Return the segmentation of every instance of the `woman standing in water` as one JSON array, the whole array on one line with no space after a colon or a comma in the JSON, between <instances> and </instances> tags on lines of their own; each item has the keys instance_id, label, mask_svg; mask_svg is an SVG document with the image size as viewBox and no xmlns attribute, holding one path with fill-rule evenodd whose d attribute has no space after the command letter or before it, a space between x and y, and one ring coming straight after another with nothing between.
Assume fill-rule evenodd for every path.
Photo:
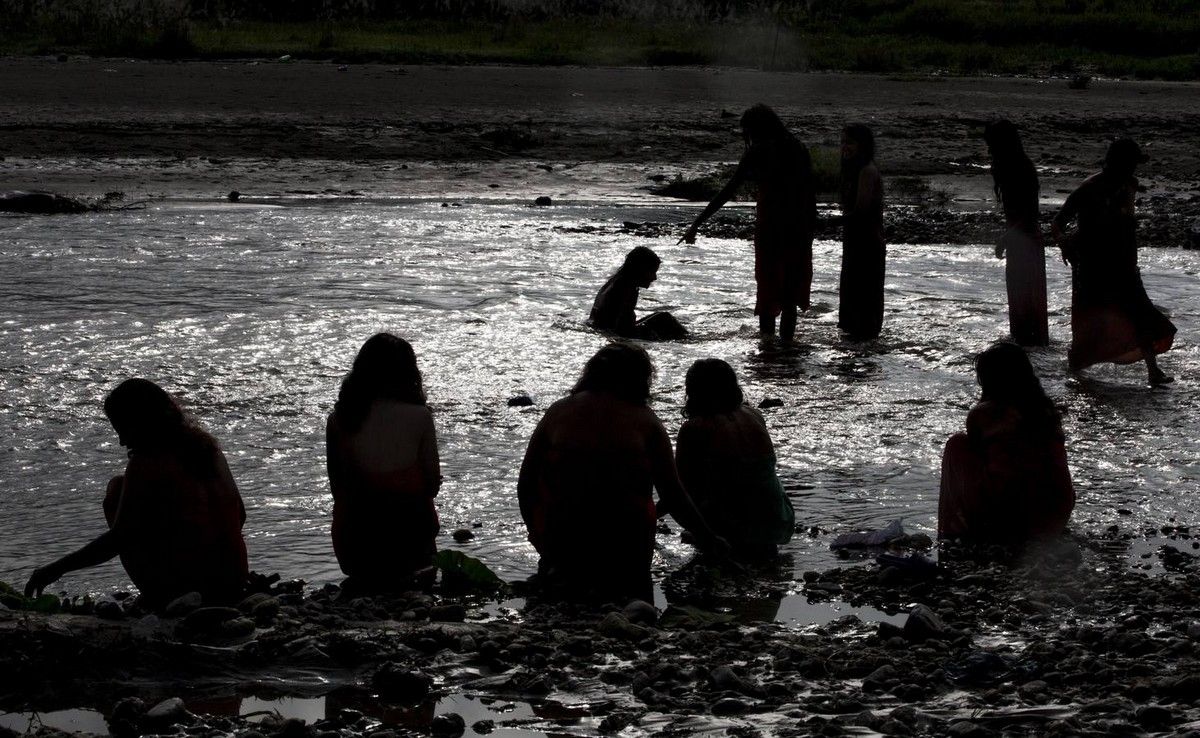
<instances>
[{"instance_id":1,"label":"woman standing in water","mask_svg":"<svg viewBox=\"0 0 1200 738\"><path fill-rule=\"evenodd\" d=\"M807 148L789 132L772 108L760 103L746 110L740 121L746 148L734 174L688 228L680 241L694 244L698 228L736 194L743 182L754 181L758 186L754 240L756 295L754 314L758 316L761 334L775 334L775 318L780 315L780 338L789 342L794 336L798 309L809 308L812 276L812 243L815 229L816 207L811 160Z\"/></svg>"},{"instance_id":2,"label":"woman standing in water","mask_svg":"<svg viewBox=\"0 0 1200 738\"><path fill-rule=\"evenodd\" d=\"M407 341L388 333L380 333L367 340L359 351L349 374L343 380L335 407L327 422L327 469L334 502L332 530L333 547L342 571L348 576L347 585L360 590L388 590L432 583L434 570L430 568L439 522L433 500L442 484L436 434L413 349Z\"/></svg>"},{"instance_id":3,"label":"woman standing in water","mask_svg":"<svg viewBox=\"0 0 1200 738\"><path fill-rule=\"evenodd\" d=\"M1012 343L1000 343L979 354L974 365L982 396L966 417L966 432L955 433L947 442L942 459L938 525L938 537L976 542L1016 543L1062 533L1074 507L1075 495L1066 458L1064 436L1058 411L1043 390L1023 349Z\"/></svg>"},{"instance_id":4,"label":"woman standing in water","mask_svg":"<svg viewBox=\"0 0 1200 738\"><path fill-rule=\"evenodd\" d=\"M728 548L712 534L682 486L672 454L670 438L649 404L653 366L645 350L634 344L617 341L599 350L587 363L571 393L550 406L531 436L518 477L518 500L529 538L540 557L538 575L548 589L570 599L625 603L634 598L652 602L651 564L657 520L653 495L655 489L675 517L704 548Z\"/></svg>"},{"instance_id":5,"label":"woman standing in water","mask_svg":"<svg viewBox=\"0 0 1200 738\"><path fill-rule=\"evenodd\" d=\"M872 131L864 125L850 125L843 129L841 149L841 201L843 216L843 245L839 291L838 325L851 341L862 341L877 338L882 328L884 304L884 283L886 252L883 229L883 190L881 176L875 162L875 141Z\"/></svg>"},{"instance_id":6,"label":"woman standing in water","mask_svg":"<svg viewBox=\"0 0 1200 738\"><path fill-rule=\"evenodd\" d=\"M103 563L117 556L144 599L155 609L186 593L199 592L205 605L233 603L243 593L249 574L242 528L245 518L244 505L218 442L186 416L175 400L150 380L135 378L124 381L105 398L104 411L130 457L124 473L109 481L103 507L109 529L79 550L35 571L26 586L26 595L41 594L43 588L69 572Z\"/></svg>"},{"instance_id":7,"label":"woman standing in water","mask_svg":"<svg viewBox=\"0 0 1200 738\"><path fill-rule=\"evenodd\" d=\"M1042 232L1038 224L1038 177L1033 164L1025 153L1016 126L1008 120L1000 120L986 125L983 135L989 151L995 193L1002 207L1008 229L996 245L996 257L1007 259L1005 272L1011 337L1013 341L1022 346L1043 346L1049 344L1045 262Z\"/></svg>"},{"instance_id":8,"label":"woman standing in water","mask_svg":"<svg viewBox=\"0 0 1200 738\"><path fill-rule=\"evenodd\" d=\"M1063 259L1072 266L1072 343L1067 356L1070 369L1074 372L1100 362L1123 364L1144 360L1151 386L1173 381L1158 367L1156 355L1170 349L1177 328L1152 304L1143 286L1137 261L1135 199L1138 183L1134 173L1138 164L1149 160L1134 141L1120 138L1109 146L1102 171L1090 177L1069 196L1052 223L1052 235L1063 251ZM1069 239L1065 230L1071 221L1077 219L1078 230Z\"/></svg>"}]
</instances>

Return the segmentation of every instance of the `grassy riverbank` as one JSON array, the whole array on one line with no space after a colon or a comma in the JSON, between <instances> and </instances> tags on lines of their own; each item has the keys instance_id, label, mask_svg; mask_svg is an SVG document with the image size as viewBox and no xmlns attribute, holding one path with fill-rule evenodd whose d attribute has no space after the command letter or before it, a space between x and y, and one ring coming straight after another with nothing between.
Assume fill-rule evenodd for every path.
<instances>
[{"instance_id":1,"label":"grassy riverbank","mask_svg":"<svg viewBox=\"0 0 1200 738\"><path fill-rule=\"evenodd\" d=\"M76 54L175 59L267 58L326 59L348 62L650 66L715 65L783 70L832 70L887 73L1040 74L1093 75L1184 80L1200 78L1200 5L1184 0L983 0L969 3L946 0L788 0L772 5L722 0L635 3L629 0L468 0L416 3L331 1L321 4L294 3L286 15L273 15L256 3L210 0L68 0L48 6L19 2L0 22L0 55Z\"/></svg>"}]
</instances>

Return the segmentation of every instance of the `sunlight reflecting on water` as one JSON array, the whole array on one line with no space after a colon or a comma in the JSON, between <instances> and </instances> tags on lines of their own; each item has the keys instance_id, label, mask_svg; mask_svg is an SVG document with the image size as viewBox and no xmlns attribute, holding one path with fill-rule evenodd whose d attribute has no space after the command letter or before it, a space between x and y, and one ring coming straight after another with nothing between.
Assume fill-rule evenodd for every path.
<instances>
[{"instance_id":1,"label":"sunlight reflecting on water","mask_svg":"<svg viewBox=\"0 0 1200 738\"><path fill-rule=\"evenodd\" d=\"M685 222L692 213L657 204L578 204L548 208L476 203L303 201L272 208L159 205L146 210L1 220L0 264L8 277L0 286L0 405L6 433L0 459L7 485L0 579L21 584L32 568L81 545L103 529L99 506L105 482L125 460L99 407L105 393L127 376L149 376L177 395L223 443L248 506L247 530L252 568L318 584L341 579L328 540L330 501L324 469L324 422L358 345L375 331L390 330L409 338L417 351L438 428L445 479L438 503L444 529L438 543L480 557L506 579L524 578L536 565L515 505L516 469L542 409L570 387L586 359L606 340L580 326L596 290L634 245L650 245L665 259L657 283L641 297L642 310L670 309L691 328L691 339L649 347L658 369L654 406L672 434L679 426L684 371L698 357L719 356L735 366L750 402L780 401L764 411L777 445L782 480L796 502L798 524L823 530L789 544L798 571L834 565L828 545L834 532L881 527L900 517L911 532L934 532L940 450L976 398L970 357L1007 332L1002 266L989 246L906 245L890 247L884 334L868 345L843 344L835 332L840 243L818 241L812 310L803 316L794 348L761 343L755 331L751 247L746 242L703 238L693 248L625 232L622 221ZM1191 461L1199 422L1196 251L1148 251L1141 254L1149 295L1172 312L1181 333L1162 364L1180 380L1166 391L1147 391L1141 367L1095 367L1080 378L1067 378L1069 276L1060 263L1049 263L1052 346L1030 352L1049 394L1065 408L1070 461L1080 496L1073 525L1095 532L1115 523L1132 530L1191 519L1196 483ZM63 578L60 588L74 593L124 588L128 583L116 562ZM661 567L678 567L691 551L674 536L661 536ZM472 528L475 540L457 545L449 535L457 528ZM507 407L516 393L534 397L535 408Z\"/></svg>"}]
</instances>

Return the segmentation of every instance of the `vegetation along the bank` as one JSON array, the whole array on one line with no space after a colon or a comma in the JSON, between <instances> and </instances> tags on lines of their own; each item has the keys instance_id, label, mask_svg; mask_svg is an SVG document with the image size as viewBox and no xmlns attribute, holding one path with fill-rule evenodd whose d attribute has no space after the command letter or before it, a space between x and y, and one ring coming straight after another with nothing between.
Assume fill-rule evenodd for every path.
<instances>
[{"instance_id":1,"label":"vegetation along the bank","mask_svg":"<svg viewBox=\"0 0 1200 738\"><path fill-rule=\"evenodd\" d=\"M301 0L285 3L243 0L4 0L0 23L0 55L78 54L168 59L282 58L332 60L342 62L576 64L593 65L721 65L782 70L833 70L888 73L1029 74L1093 75L1181 80L1200 79L1200 3L1189 0L781 0L774 2L747 0Z\"/></svg>"}]
</instances>

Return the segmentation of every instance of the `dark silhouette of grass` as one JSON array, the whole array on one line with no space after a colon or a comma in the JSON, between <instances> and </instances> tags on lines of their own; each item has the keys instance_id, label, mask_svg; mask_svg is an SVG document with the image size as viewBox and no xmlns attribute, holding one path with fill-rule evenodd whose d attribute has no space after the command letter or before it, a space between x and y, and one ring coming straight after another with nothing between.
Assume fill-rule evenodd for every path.
<instances>
[{"instance_id":1,"label":"dark silhouette of grass","mask_svg":"<svg viewBox=\"0 0 1200 738\"><path fill-rule=\"evenodd\" d=\"M785 0L774 5L738 0L696 0L663 4L633 0L543 0L510 5L508 0L377 0L366 4L335 0L275 4L244 0L193 0L188 6L161 0L61 0L51 4L12 0L0 21L0 54L15 55L66 53L176 59L268 58L333 59L395 63L486 63L616 65L719 65L784 70L836 70L886 73L1043 74L1126 76L1180 80L1200 78L1200 4L1192 0Z\"/></svg>"}]
</instances>

